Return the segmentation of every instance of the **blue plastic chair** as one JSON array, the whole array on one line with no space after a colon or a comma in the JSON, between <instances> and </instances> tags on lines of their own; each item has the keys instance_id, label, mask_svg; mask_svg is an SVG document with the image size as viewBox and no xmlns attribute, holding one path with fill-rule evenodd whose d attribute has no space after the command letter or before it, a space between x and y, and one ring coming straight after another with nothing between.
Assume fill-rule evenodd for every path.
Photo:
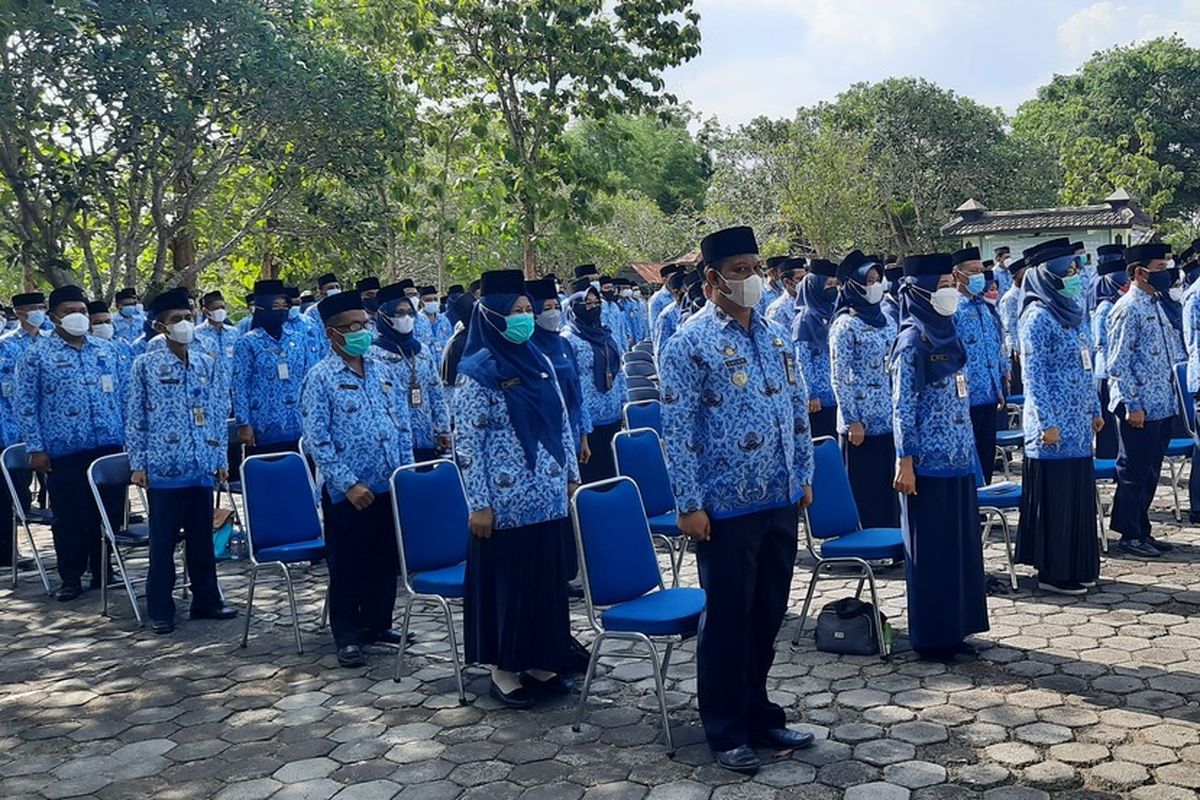
<instances>
[{"instance_id":1,"label":"blue plastic chair","mask_svg":"<svg viewBox=\"0 0 1200 800\"><path fill-rule=\"evenodd\" d=\"M987 520L981 525L983 541L985 546L994 520L999 521L1004 540L1011 587L1014 591L1018 588L1018 580L1015 572L1013 547L1011 531L1006 512L1020 508L1022 497L1022 486L1008 481L985 485L981 467L976 456L973 460L977 485L977 499L979 512Z\"/></svg>"},{"instance_id":2,"label":"blue plastic chair","mask_svg":"<svg viewBox=\"0 0 1200 800\"><path fill-rule=\"evenodd\" d=\"M661 400L660 391L656 388L646 388L629 388L627 394L628 401L633 402L652 400Z\"/></svg>"},{"instance_id":3,"label":"blue plastic chair","mask_svg":"<svg viewBox=\"0 0 1200 800\"><path fill-rule=\"evenodd\" d=\"M801 614L800 623L791 643L797 645L802 635L817 583L823 572L845 566L856 567L860 578L855 597L860 596L865 583L869 585L871 600L875 608L875 621L881 656L888 656L880 615L874 566L888 566L903 561L905 554L901 528L862 528L859 514L838 443L831 437L820 437L813 442L814 468L812 486L813 501L803 512L807 549L816 560ZM819 555L815 546L816 540L821 542Z\"/></svg>"},{"instance_id":4,"label":"blue plastic chair","mask_svg":"<svg viewBox=\"0 0 1200 800\"><path fill-rule=\"evenodd\" d=\"M615 639L645 644L653 672L668 754L675 753L664 692L664 680L674 645L697 634L706 603L704 590L696 588L664 588L638 486L629 477L619 477L579 487L571 499L571 517L578 549L587 615L595 635L572 727L575 732L580 729L593 676L604 642ZM656 641L665 642L665 650L660 662Z\"/></svg>"},{"instance_id":5,"label":"blue plastic chair","mask_svg":"<svg viewBox=\"0 0 1200 800\"><path fill-rule=\"evenodd\" d=\"M18 567L20 556L18 545L18 528L23 529L32 554L33 559L47 594L52 593L47 571L32 532L29 510L25 505L23 496L17 489L17 482L23 480L28 486L32 469L28 452L24 443L16 443L4 449L0 457L0 468L13 511L12 524L11 580L14 589L18 582Z\"/></svg>"},{"instance_id":6,"label":"blue plastic chair","mask_svg":"<svg viewBox=\"0 0 1200 800\"><path fill-rule=\"evenodd\" d=\"M657 432L649 428L637 428L617 432L611 442L617 474L632 479L637 486L643 502L643 508L652 536L667 548L672 572L672 586L678 586L680 566L687 549L687 539L679 530L673 490L662 443Z\"/></svg>"},{"instance_id":7,"label":"blue plastic chair","mask_svg":"<svg viewBox=\"0 0 1200 800\"><path fill-rule=\"evenodd\" d=\"M1105 532L1105 521L1107 514L1099 487L1099 481L1106 481L1114 484L1117 480L1116 459L1107 459L1093 458L1096 506L1097 508L1098 536L1103 552L1108 552L1109 547L1108 538Z\"/></svg>"},{"instance_id":8,"label":"blue plastic chair","mask_svg":"<svg viewBox=\"0 0 1200 800\"><path fill-rule=\"evenodd\" d=\"M132 473L127 453L122 452L98 458L89 465L87 472L88 483L101 520L101 566L100 583L102 606L101 615L108 616L108 568L110 551L115 560L117 572L124 586L139 625L144 624L132 579L128 572L126 558L122 553L122 546L128 551L149 547L149 524L145 522L130 524L128 520L128 505L127 494L131 484ZM111 519L102 497L103 490L120 491L125 499L122 518L119 522ZM184 586L188 582L184 572Z\"/></svg>"},{"instance_id":9,"label":"blue plastic chair","mask_svg":"<svg viewBox=\"0 0 1200 800\"><path fill-rule=\"evenodd\" d=\"M633 349L638 352L642 352L653 355L654 346L652 341L648 340L643 340L635 344Z\"/></svg>"},{"instance_id":10,"label":"blue plastic chair","mask_svg":"<svg viewBox=\"0 0 1200 800\"><path fill-rule=\"evenodd\" d=\"M650 400L626 403L622 410L623 429L628 430L647 428L654 430L662 438L662 405L660 400Z\"/></svg>"},{"instance_id":11,"label":"blue plastic chair","mask_svg":"<svg viewBox=\"0 0 1200 800\"><path fill-rule=\"evenodd\" d=\"M1169 471L1174 507L1174 514L1177 522L1182 522L1182 508L1179 495L1179 484L1183 475L1183 467L1192 457L1196 443L1195 407L1191 397L1187 390L1187 362L1181 362L1174 365L1173 381L1179 410L1189 434L1189 437L1175 437L1170 440L1165 451L1165 458Z\"/></svg>"},{"instance_id":12,"label":"blue plastic chair","mask_svg":"<svg viewBox=\"0 0 1200 800\"><path fill-rule=\"evenodd\" d=\"M650 378L639 376L626 376L627 388L646 389L657 391L657 386L654 381Z\"/></svg>"},{"instance_id":13,"label":"blue plastic chair","mask_svg":"<svg viewBox=\"0 0 1200 800\"><path fill-rule=\"evenodd\" d=\"M652 360L640 361L628 361L623 365L623 369L626 375L630 377L638 376L642 377L653 378L657 377L657 369Z\"/></svg>"},{"instance_id":14,"label":"blue plastic chair","mask_svg":"<svg viewBox=\"0 0 1200 800\"><path fill-rule=\"evenodd\" d=\"M1011 480L1009 465L1010 455L1015 452L1020 453L1024 447L1024 431L1019 427L1009 430L997 431L996 440L996 450L1002 461L1002 469L1006 480Z\"/></svg>"},{"instance_id":15,"label":"blue plastic chair","mask_svg":"<svg viewBox=\"0 0 1200 800\"><path fill-rule=\"evenodd\" d=\"M651 353L644 350L635 349L626 352L623 356L623 363L628 364L637 362L641 362L653 364L653 357Z\"/></svg>"},{"instance_id":16,"label":"blue plastic chair","mask_svg":"<svg viewBox=\"0 0 1200 800\"><path fill-rule=\"evenodd\" d=\"M396 468L391 477L391 499L399 556L400 574L407 593L395 670L394 680L399 681L406 648L407 636L414 602L431 603L438 606L445 621L456 676L460 705L466 702L453 615L449 599L461 600L465 594L465 573L469 536L468 520L469 514L465 490L458 467L452 460L440 459Z\"/></svg>"},{"instance_id":17,"label":"blue plastic chair","mask_svg":"<svg viewBox=\"0 0 1200 800\"><path fill-rule=\"evenodd\" d=\"M265 566L279 566L285 580L292 619L293 628L298 654L303 653L294 588L288 565L313 561L325 557L322 525L317 509L315 485L304 458L298 452L249 456L242 461L241 472L247 544L252 567L248 591L242 647L247 646L255 590L259 569Z\"/></svg>"}]
</instances>

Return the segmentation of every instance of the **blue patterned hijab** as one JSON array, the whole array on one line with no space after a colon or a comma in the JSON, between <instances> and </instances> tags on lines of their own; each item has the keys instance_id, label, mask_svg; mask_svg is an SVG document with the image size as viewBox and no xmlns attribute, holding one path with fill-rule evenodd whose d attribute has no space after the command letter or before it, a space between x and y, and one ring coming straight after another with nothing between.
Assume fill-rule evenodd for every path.
<instances>
[{"instance_id":1,"label":"blue patterned hijab","mask_svg":"<svg viewBox=\"0 0 1200 800\"><path fill-rule=\"evenodd\" d=\"M1065 297L1059 290L1063 285L1063 279L1069 266L1069 258L1052 260L1032 268L1027 268L1023 279L1021 301L1021 314L1034 305L1043 306L1064 328L1073 329L1082 323L1082 307L1078 301Z\"/></svg>"},{"instance_id":2,"label":"blue patterned hijab","mask_svg":"<svg viewBox=\"0 0 1200 800\"><path fill-rule=\"evenodd\" d=\"M621 355L608 328L602 325L598 319L592 323L584 319L584 305L588 292L600 297L594 289L589 289L572 294L568 300L566 330L589 343L593 351L593 383L598 391L605 393L611 390L608 380L609 375L615 376L621 368Z\"/></svg>"},{"instance_id":3,"label":"blue patterned hijab","mask_svg":"<svg viewBox=\"0 0 1200 800\"><path fill-rule=\"evenodd\" d=\"M391 325L387 318L393 315L403 306L416 311L411 298L398 298L387 302L378 307L375 344L393 353L401 353L408 357L412 358L421 351L422 345L412 332L401 334Z\"/></svg>"},{"instance_id":4,"label":"blue patterned hijab","mask_svg":"<svg viewBox=\"0 0 1200 800\"><path fill-rule=\"evenodd\" d=\"M839 287L837 301L834 314L834 319L843 314L853 314L870 326L876 328L883 328L887 321L880 303L871 303L866 300L865 293L868 279L871 272L876 272L877 276L881 275L881 269L877 264L869 262L860 266L851 274L850 279Z\"/></svg>"},{"instance_id":5,"label":"blue patterned hijab","mask_svg":"<svg viewBox=\"0 0 1200 800\"><path fill-rule=\"evenodd\" d=\"M795 306L796 314L793 322L792 333L794 341L805 341L823 345L827 345L829 328L834 315L834 297L826 293L825 286L828 276L809 272L801 281L798 288Z\"/></svg>"},{"instance_id":6,"label":"blue patterned hijab","mask_svg":"<svg viewBox=\"0 0 1200 800\"><path fill-rule=\"evenodd\" d=\"M892 364L907 348L916 351L914 383L919 392L929 384L960 371L966 365L966 352L957 332L952 316L942 316L932 306L929 295L937 289L940 275L920 275L906 278L899 291L901 318L899 333L892 350Z\"/></svg>"},{"instance_id":7,"label":"blue patterned hijab","mask_svg":"<svg viewBox=\"0 0 1200 800\"><path fill-rule=\"evenodd\" d=\"M1177 331L1182 334L1183 330L1182 309L1182 303L1171 298L1168 292L1160 292L1156 294L1159 304L1168 320ZM1168 272L1172 272L1172 287L1179 281L1179 274L1180 272L1178 268L1173 268Z\"/></svg>"},{"instance_id":8,"label":"blue patterned hijab","mask_svg":"<svg viewBox=\"0 0 1200 800\"><path fill-rule=\"evenodd\" d=\"M565 465L562 424L563 406L550 373L553 368L532 342L513 344L504 338L501 332L506 326L505 318L522 294L494 294L483 297L475 304L466 344L457 372L469 376L488 389L502 393L513 428L523 450L528 468L532 469L536 466L538 442L542 445L560 465Z\"/></svg>"},{"instance_id":9,"label":"blue patterned hijab","mask_svg":"<svg viewBox=\"0 0 1200 800\"><path fill-rule=\"evenodd\" d=\"M578 370L575 356L570 344L561 333L544 329L539 325L535 325L532 341L537 349L551 361L573 430L580 430L582 423L582 398L580 394Z\"/></svg>"},{"instance_id":10,"label":"blue patterned hijab","mask_svg":"<svg viewBox=\"0 0 1200 800\"><path fill-rule=\"evenodd\" d=\"M1086 307L1093 314L1101 302L1107 301L1116 302L1123 294L1129 280L1128 276L1123 270L1116 272L1096 276L1088 288L1086 295Z\"/></svg>"}]
</instances>

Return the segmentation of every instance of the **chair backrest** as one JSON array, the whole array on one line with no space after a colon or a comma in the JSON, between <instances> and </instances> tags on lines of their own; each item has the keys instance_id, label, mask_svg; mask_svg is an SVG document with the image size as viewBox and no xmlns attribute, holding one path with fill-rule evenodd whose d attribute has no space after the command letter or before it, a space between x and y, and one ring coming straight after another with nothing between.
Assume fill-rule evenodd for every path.
<instances>
[{"instance_id":1,"label":"chair backrest","mask_svg":"<svg viewBox=\"0 0 1200 800\"><path fill-rule=\"evenodd\" d=\"M250 456L242 461L241 474L247 541L252 555L263 549L322 538L322 529L315 498L315 488L306 462L299 453L290 452Z\"/></svg>"},{"instance_id":2,"label":"chair backrest","mask_svg":"<svg viewBox=\"0 0 1200 800\"><path fill-rule=\"evenodd\" d=\"M1190 394L1187 390L1187 362L1181 362L1174 365L1174 384L1179 407L1189 433L1194 437L1196 431L1194 402Z\"/></svg>"},{"instance_id":3,"label":"chair backrest","mask_svg":"<svg viewBox=\"0 0 1200 800\"><path fill-rule=\"evenodd\" d=\"M656 431L649 428L637 428L616 432L612 441L614 461L618 475L627 477L634 481L642 498L646 514L652 517L675 510L674 494L661 441Z\"/></svg>"},{"instance_id":4,"label":"chair backrest","mask_svg":"<svg viewBox=\"0 0 1200 800\"><path fill-rule=\"evenodd\" d=\"M654 430L662 438L662 405L660 400L654 399L627 403L622 408L623 428L627 430L642 428L648 428Z\"/></svg>"},{"instance_id":5,"label":"chair backrest","mask_svg":"<svg viewBox=\"0 0 1200 800\"><path fill-rule=\"evenodd\" d=\"M624 364L623 370L627 376L638 376L649 377L657 374L657 370L652 361L631 361Z\"/></svg>"},{"instance_id":6,"label":"chair backrest","mask_svg":"<svg viewBox=\"0 0 1200 800\"><path fill-rule=\"evenodd\" d=\"M820 437L813 442L814 471L812 485L813 501L806 510L807 525L809 532L814 539L829 539L839 537L860 529L860 518L840 450L835 440L829 437Z\"/></svg>"},{"instance_id":7,"label":"chair backrest","mask_svg":"<svg viewBox=\"0 0 1200 800\"><path fill-rule=\"evenodd\" d=\"M657 389L655 382L651 378L640 376L626 376L627 388L644 388Z\"/></svg>"},{"instance_id":8,"label":"chair backrest","mask_svg":"<svg viewBox=\"0 0 1200 800\"><path fill-rule=\"evenodd\" d=\"M124 504L126 511L128 507L127 498L128 489L131 484L132 472L128 454L123 451L98 458L89 465L87 475L91 490L103 525L115 536L126 523L125 517L115 520L109 518L108 507L101 496L101 489L121 490L119 497L126 498Z\"/></svg>"},{"instance_id":9,"label":"chair backrest","mask_svg":"<svg viewBox=\"0 0 1200 800\"><path fill-rule=\"evenodd\" d=\"M581 486L571 499L571 515L580 559L585 591L590 613L592 605L607 606L635 599L662 586L662 579L640 495L634 482L625 476Z\"/></svg>"},{"instance_id":10,"label":"chair backrest","mask_svg":"<svg viewBox=\"0 0 1200 800\"><path fill-rule=\"evenodd\" d=\"M453 566L466 560L469 537L468 519L469 515L464 485L458 467L452 460L441 459L397 468L391 476L392 502L402 573L407 587L408 574Z\"/></svg>"},{"instance_id":11,"label":"chair backrest","mask_svg":"<svg viewBox=\"0 0 1200 800\"><path fill-rule=\"evenodd\" d=\"M627 393L627 397L630 402L634 402L652 400L660 400L661 398L658 388L634 388L630 387Z\"/></svg>"},{"instance_id":12,"label":"chair backrest","mask_svg":"<svg viewBox=\"0 0 1200 800\"><path fill-rule=\"evenodd\" d=\"M653 358L651 354L643 350L638 350L634 349L625 353L623 357L623 363L627 364L640 362L653 363Z\"/></svg>"},{"instance_id":13,"label":"chair backrest","mask_svg":"<svg viewBox=\"0 0 1200 800\"><path fill-rule=\"evenodd\" d=\"M15 473L28 472L31 468L29 454L24 442L11 445L4 449L0 457L0 472L2 472L5 486L2 488L9 494L13 510L19 523L24 523L26 518L26 511L16 487ZM0 520L0 525L9 524L8 520ZM24 479L28 482L28 476Z\"/></svg>"},{"instance_id":14,"label":"chair backrest","mask_svg":"<svg viewBox=\"0 0 1200 800\"><path fill-rule=\"evenodd\" d=\"M643 352L653 355L653 342L648 340L644 340L634 344L634 351Z\"/></svg>"}]
</instances>

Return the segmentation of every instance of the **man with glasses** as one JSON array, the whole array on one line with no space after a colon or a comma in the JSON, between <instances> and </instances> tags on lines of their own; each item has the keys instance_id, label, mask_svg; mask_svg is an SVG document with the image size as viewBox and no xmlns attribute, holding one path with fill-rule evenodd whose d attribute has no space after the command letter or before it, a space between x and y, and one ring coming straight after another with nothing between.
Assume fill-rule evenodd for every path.
<instances>
[{"instance_id":1,"label":"man with glasses","mask_svg":"<svg viewBox=\"0 0 1200 800\"><path fill-rule=\"evenodd\" d=\"M708 302L664 344L659 360L663 397L663 429L675 492L679 529L694 541L701 581L708 597L698 645L698 700L706 737L722 768L752 773L762 766L752 744L781 750L810 746L813 735L787 729L785 711L768 697L767 677L774 658L774 643L784 617L797 548L798 513L810 502L813 459L808 420L808 390L795 362L788 332L755 311L764 290L758 248L752 229L740 226L713 233L701 242Z\"/></svg>"}]
</instances>

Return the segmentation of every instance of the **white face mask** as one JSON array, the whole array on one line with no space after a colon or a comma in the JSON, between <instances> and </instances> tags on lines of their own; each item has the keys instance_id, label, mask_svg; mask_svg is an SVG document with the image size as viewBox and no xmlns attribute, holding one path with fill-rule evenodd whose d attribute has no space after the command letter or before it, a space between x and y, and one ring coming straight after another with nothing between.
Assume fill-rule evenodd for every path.
<instances>
[{"instance_id":1,"label":"white face mask","mask_svg":"<svg viewBox=\"0 0 1200 800\"><path fill-rule=\"evenodd\" d=\"M591 281L590 283L591 287L597 291L600 291L600 283L597 279L596 281Z\"/></svg>"},{"instance_id":2,"label":"white face mask","mask_svg":"<svg viewBox=\"0 0 1200 800\"><path fill-rule=\"evenodd\" d=\"M219 324L224 323L227 318L227 309L221 308L209 312L209 318L214 322Z\"/></svg>"},{"instance_id":3,"label":"white face mask","mask_svg":"<svg viewBox=\"0 0 1200 800\"><path fill-rule=\"evenodd\" d=\"M1183 293L1183 289L1178 286L1174 286L1169 289L1168 294L1171 300L1177 302L1181 301Z\"/></svg>"},{"instance_id":4,"label":"white face mask","mask_svg":"<svg viewBox=\"0 0 1200 800\"><path fill-rule=\"evenodd\" d=\"M415 324L415 317L411 315L404 315L389 318L390 323L394 330L401 334L409 334L414 330Z\"/></svg>"},{"instance_id":5,"label":"white face mask","mask_svg":"<svg viewBox=\"0 0 1200 800\"><path fill-rule=\"evenodd\" d=\"M933 292L931 296L931 304L935 311L944 316L951 316L957 312L961 295L955 287L944 287Z\"/></svg>"},{"instance_id":6,"label":"white face mask","mask_svg":"<svg viewBox=\"0 0 1200 800\"><path fill-rule=\"evenodd\" d=\"M194 335L194 325L192 321L188 320L181 320L173 324L167 326L167 338L176 343L185 345L192 342Z\"/></svg>"},{"instance_id":7,"label":"white face mask","mask_svg":"<svg viewBox=\"0 0 1200 800\"><path fill-rule=\"evenodd\" d=\"M884 293L888 292L891 288L891 281L885 277L884 279L880 281L878 285L882 286L882 292Z\"/></svg>"},{"instance_id":8,"label":"white face mask","mask_svg":"<svg viewBox=\"0 0 1200 800\"><path fill-rule=\"evenodd\" d=\"M111 340L114 335L114 327L112 323L98 323L93 325L91 331L93 335L99 338L107 340Z\"/></svg>"},{"instance_id":9,"label":"white face mask","mask_svg":"<svg viewBox=\"0 0 1200 800\"><path fill-rule=\"evenodd\" d=\"M623 298L627 299L631 299L633 295L633 289L626 288L621 290L620 295Z\"/></svg>"},{"instance_id":10,"label":"white face mask","mask_svg":"<svg viewBox=\"0 0 1200 800\"><path fill-rule=\"evenodd\" d=\"M560 309L549 309L538 314L535 321L538 327L548 331L557 332L561 329L561 317L562 313Z\"/></svg>"},{"instance_id":11,"label":"white face mask","mask_svg":"<svg viewBox=\"0 0 1200 800\"><path fill-rule=\"evenodd\" d=\"M325 290L325 296L328 297L333 296L339 294L341 290L338 288L332 288L332 287Z\"/></svg>"},{"instance_id":12,"label":"white face mask","mask_svg":"<svg viewBox=\"0 0 1200 800\"><path fill-rule=\"evenodd\" d=\"M139 302L135 304L135 308L138 314L144 314L144 307L143 303Z\"/></svg>"},{"instance_id":13,"label":"white face mask","mask_svg":"<svg viewBox=\"0 0 1200 800\"><path fill-rule=\"evenodd\" d=\"M42 310L36 310L27 312L25 319L27 324L35 328L40 328L44 323L46 319L46 312Z\"/></svg>"},{"instance_id":14,"label":"white face mask","mask_svg":"<svg viewBox=\"0 0 1200 800\"><path fill-rule=\"evenodd\" d=\"M426 314L430 315L434 315L438 313L440 309L440 304L436 301L429 301L424 304L423 309Z\"/></svg>"},{"instance_id":15,"label":"white face mask","mask_svg":"<svg viewBox=\"0 0 1200 800\"><path fill-rule=\"evenodd\" d=\"M732 302L744 308L754 308L762 298L764 289L764 281L761 275L753 274L745 279L738 281L722 277L729 291L726 295Z\"/></svg>"},{"instance_id":16,"label":"white face mask","mask_svg":"<svg viewBox=\"0 0 1200 800\"><path fill-rule=\"evenodd\" d=\"M88 332L90 325L90 321L87 315L82 313L76 312L64 316L59 323L64 331L69 335L75 337L81 336Z\"/></svg>"},{"instance_id":17,"label":"white face mask","mask_svg":"<svg viewBox=\"0 0 1200 800\"><path fill-rule=\"evenodd\" d=\"M880 283L866 285L865 298L869 304L877 304L882 300L884 293L884 285Z\"/></svg>"}]
</instances>

